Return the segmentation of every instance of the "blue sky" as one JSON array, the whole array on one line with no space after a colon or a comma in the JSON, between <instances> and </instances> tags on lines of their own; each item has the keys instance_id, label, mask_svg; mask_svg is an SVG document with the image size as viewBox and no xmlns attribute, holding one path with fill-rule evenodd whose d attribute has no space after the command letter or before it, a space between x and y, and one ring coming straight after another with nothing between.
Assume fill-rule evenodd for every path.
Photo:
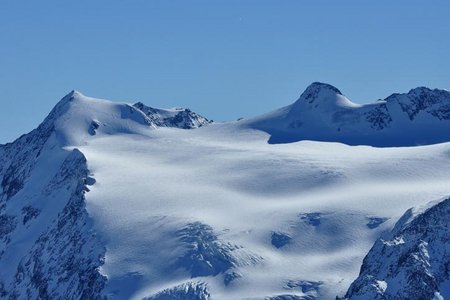
<instances>
[{"instance_id":1,"label":"blue sky","mask_svg":"<svg viewBox=\"0 0 450 300\"><path fill-rule=\"evenodd\" d=\"M405 92L416 86L425 86L450 89L450 0L414 1L381 1L219 0L176 0L94 1L90 0L68 1L37 1L1 0L0 8L0 143L10 141L37 126L61 97L74 88L89 96L133 102L140 101L155 107L188 107L214 120L228 120L260 114L294 102L309 83L316 81L326 82L334 85L355 102L368 102L385 97L394 92Z\"/></svg>"}]
</instances>

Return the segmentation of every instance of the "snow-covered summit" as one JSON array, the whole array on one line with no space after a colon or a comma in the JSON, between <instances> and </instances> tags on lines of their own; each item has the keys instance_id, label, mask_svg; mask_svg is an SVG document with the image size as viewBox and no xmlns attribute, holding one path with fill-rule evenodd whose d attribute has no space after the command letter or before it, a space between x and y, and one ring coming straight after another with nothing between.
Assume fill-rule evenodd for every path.
<instances>
[{"instance_id":1,"label":"snow-covered summit","mask_svg":"<svg viewBox=\"0 0 450 300\"><path fill-rule=\"evenodd\" d=\"M71 91L59 101L44 121L42 125L46 128L50 128L54 130L58 140L61 145L81 145L90 136L96 135L99 132L104 134L127 133L138 133L143 130L152 126L151 122L142 111L126 103L117 103L106 100L88 97L77 91Z\"/></svg>"},{"instance_id":2,"label":"snow-covered summit","mask_svg":"<svg viewBox=\"0 0 450 300\"><path fill-rule=\"evenodd\" d=\"M39 127L38 131L54 132L60 145L64 146L71 145L71 146L82 145L91 136L99 134L118 134L129 133L140 134L144 133L150 129L154 129L160 127L171 127L183 129L188 129L197 128L210 123L211 121L187 109L162 109L150 108L139 102L133 105L126 103L121 103L89 97L84 95L79 91L73 90L61 99L55 106Z\"/></svg>"},{"instance_id":3,"label":"snow-covered summit","mask_svg":"<svg viewBox=\"0 0 450 300\"><path fill-rule=\"evenodd\" d=\"M302 101L306 101L309 103L313 103L318 100L321 101L331 100L335 100L336 96L343 95L337 88L329 84L325 83L317 82L313 82L315 83L310 84L302 94L297 102Z\"/></svg>"},{"instance_id":4,"label":"snow-covered summit","mask_svg":"<svg viewBox=\"0 0 450 300\"><path fill-rule=\"evenodd\" d=\"M311 83L306 89L302 95L306 93L310 93L313 91L318 91L316 90L323 91L329 91L337 94L342 95L342 92L336 87L330 84L322 82L316 82L318 81Z\"/></svg>"},{"instance_id":5,"label":"snow-covered summit","mask_svg":"<svg viewBox=\"0 0 450 300\"><path fill-rule=\"evenodd\" d=\"M294 117L300 114L305 111L317 111L328 112L332 113L332 111L337 109L344 108L353 108L361 106L352 102L347 98L335 87L329 84L317 82L314 82L306 88L306 90L302 93L300 97L292 106L289 113L289 116Z\"/></svg>"},{"instance_id":6,"label":"snow-covered summit","mask_svg":"<svg viewBox=\"0 0 450 300\"><path fill-rule=\"evenodd\" d=\"M268 114L242 122L242 125L268 132L271 136L268 143L285 143L303 140L311 140L341 142L352 145L393 146L408 146L437 143L450 141L450 91L420 87L403 94L394 94L383 100L363 105L355 104L347 98L336 88L328 84L316 83L310 85L295 103Z\"/></svg>"}]
</instances>

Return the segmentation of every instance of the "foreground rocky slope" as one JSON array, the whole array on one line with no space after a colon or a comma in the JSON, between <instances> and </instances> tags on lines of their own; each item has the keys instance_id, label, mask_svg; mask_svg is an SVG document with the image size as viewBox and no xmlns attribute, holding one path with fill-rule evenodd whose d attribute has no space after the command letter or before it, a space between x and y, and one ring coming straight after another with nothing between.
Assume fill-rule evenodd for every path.
<instances>
[{"instance_id":1,"label":"foreground rocky slope","mask_svg":"<svg viewBox=\"0 0 450 300\"><path fill-rule=\"evenodd\" d=\"M346 299L447 299L450 295L450 198L428 208L417 211L412 209L408 210L397 223L391 232L382 238L378 239L368 254L364 259L359 276L351 285L346 295Z\"/></svg>"}]
</instances>

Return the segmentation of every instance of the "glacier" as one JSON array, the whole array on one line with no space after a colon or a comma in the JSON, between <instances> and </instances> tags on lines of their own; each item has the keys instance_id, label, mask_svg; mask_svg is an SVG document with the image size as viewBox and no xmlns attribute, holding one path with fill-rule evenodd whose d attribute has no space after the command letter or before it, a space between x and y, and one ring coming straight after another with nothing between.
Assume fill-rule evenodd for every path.
<instances>
[{"instance_id":1,"label":"glacier","mask_svg":"<svg viewBox=\"0 0 450 300\"><path fill-rule=\"evenodd\" d=\"M439 213L413 212L412 207L421 207L432 200L447 199L450 194L449 176L450 144L448 109L450 98L448 91L419 88L367 105L354 104L334 86L313 82L294 104L261 116L230 122L215 122L187 109L156 109L139 102L131 104L91 98L74 91L65 96L36 129L8 144L0 145L0 297L7 299L39 298L47 299L333 299L337 297L353 299L395 299L407 295L414 300L413 287L404 283L414 265L400 266L397 272L386 273L392 264L398 264L398 258L414 249L421 255L417 266L425 266L422 273L434 277L421 280L434 288L425 297L450 297L448 275L437 266L446 262L446 231L433 231L433 219L446 226L446 210L436 209ZM444 200L426 206L440 208L448 202ZM387 251L393 253L381 263L377 261Z\"/></svg>"}]
</instances>

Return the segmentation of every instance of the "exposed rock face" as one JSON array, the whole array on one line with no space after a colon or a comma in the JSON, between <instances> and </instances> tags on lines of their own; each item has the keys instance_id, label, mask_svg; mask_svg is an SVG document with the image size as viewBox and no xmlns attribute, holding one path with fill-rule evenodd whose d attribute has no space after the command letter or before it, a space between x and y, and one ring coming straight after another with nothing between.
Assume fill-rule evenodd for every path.
<instances>
[{"instance_id":1,"label":"exposed rock face","mask_svg":"<svg viewBox=\"0 0 450 300\"><path fill-rule=\"evenodd\" d=\"M102 263L105 250L91 230L91 224L85 208L84 197L85 189L85 181L88 175L85 158L76 148L66 158L59 171L48 184L47 189L43 196L51 197L57 195L59 191L64 191L69 198L59 200L66 203L48 228L43 228L42 232L32 244L29 249L22 249L23 255L18 258L19 262L12 277L3 277L3 295L13 299L33 298L46 299L67 298L95 299L100 298L100 293L107 279L100 274L98 268ZM17 217L2 215L1 219L8 226L2 226L4 239L1 261L5 262L13 253L12 239L7 237L16 229L18 236L40 229L36 229L40 224L32 224L40 219L40 210L26 205L22 210L24 214L23 219L23 227L18 228Z\"/></svg>"},{"instance_id":2,"label":"exposed rock face","mask_svg":"<svg viewBox=\"0 0 450 300\"><path fill-rule=\"evenodd\" d=\"M345 297L347 299L439 299L440 295L446 298L450 287L450 222L448 217L450 213L450 198L449 198L421 212L415 212L410 208L397 223L389 235L376 241L374 245L364 260L358 277L351 285Z\"/></svg>"},{"instance_id":3,"label":"exposed rock face","mask_svg":"<svg viewBox=\"0 0 450 300\"><path fill-rule=\"evenodd\" d=\"M279 248L281 248L289 243L292 239L288 234L281 232L272 232L271 239L271 243L274 247Z\"/></svg>"},{"instance_id":4,"label":"exposed rock face","mask_svg":"<svg viewBox=\"0 0 450 300\"><path fill-rule=\"evenodd\" d=\"M60 298L100 299L100 294L106 282L106 278L100 274L98 269L102 264L105 250L96 238L95 233L91 231L89 218L85 209L84 197L85 187L85 180L87 176L86 160L79 150L73 150L63 164L59 172L49 184L51 190L64 188L72 190L71 197L63 209L47 231L40 235L26 256L21 259L15 275L15 280L11 283L9 292L10 298L21 298L25 295L29 298L52 299Z\"/></svg>"},{"instance_id":5,"label":"exposed rock face","mask_svg":"<svg viewBox=\"0 0 450 300\"><path fill-rule=\"evenodd\" d=\"M17 218L14 216L3 214L1 215L0 216L0 238L5 243L9 241L9 234L14 231L17 225Z\"/></svg>"},{"instance_id":6,"label":"exposed rock face","mask_svg":"<svg viewBox=\"0 0 450 300\"><path fill-rule=\"evenodd\" d=\"M145 114L151 121L155 126L160 127L173 127L183 129L193 129L201 127L209 124L212 122L206 118L188 109L179 108L171 109L158 109L147 106L140 102L136 103L133 106L145 113Z\"/></svg>"},{"instance_id":7,"label":"exposed rock face","mask_svg":"<svg viewBox=\"0 0 450 300\"><path fill-rule=\"evenodd\" d=\"M441 120L449 120L449 91L434 89L434 90L424 87L419 87L414 89L413 89L406 94L393 94L385 100L389 102L393 101L398 103L402 109L408 116L410 120L414 120L419 113L426 112Z\"/></svg>"},{"instance_id":8,"label":"exposed rock face","mask_svg":"<svg viewBox=\"0 0 450 300\"><path fill-rule=\"evenodd\" d=\"M368 111L364 113L366 121L370 123L370 127L376 130L382 130L390 126L392 119L387 106L386 104L381 104L373 109Z\"/></svg>"},{"instance_id":9,"label":"exposed rock face","mask_svg":"<svg viewBox=\"0 0 450 300\"><path fill-rule=\"evenodd\" d=\"M215 275L226 271L236 265L236 261L232 255L232 251L239 249L239 247L221 242L214 233L211 227L201 223L197 222L188 224L184 228L179 230L177 234L182 242L187 245L188 250L183 256L179 258L177 264L189 271L192 277Z\"/></svg>"},{"instance_id":10,"label":"exposed rock face","mask_svg":"<svg viewBox=\"0 0 450 300\"><path fill-rule=\"evenodd\" d=\"M341 91L339 90L335 87L329 84L317 82L315 82L310 85L307 88L301 95L300 98L302 101L306 101L310 104L323 100L321 99L330 95L342 95Z\"/></svg>"},{"instance_id":11,"label":"exposed rock face","mask_svg":"<svg viewBox=\"0 0 450 300\"><path fill-rule=\"evenodd\" d=\"M211 297L206 284L202 282L196 282L192 281L194 282L189 282L170 288L164 290L152 296L144 298L144 300L207 300L211 299Z\"/></svg>"},{"instance_id":12,"label":"exposed rock face","mask_svg":"<svg viewBox=\"0 0 450 300\"><path fill-rule=\"evenodd\" d=\"M188 224L184 227L176 232L176 235L186 249L183 256L179 257L174 268L182 268L188 271L192 278L206 276L216 276L223 273L224 284L228 285L242 276L235 270L240 266L261 264L263 258L248 251L244 247L225 242L218 238L218 237L211 226L198 222Z\"/></svg>"},{"instance_id":13,"label":"exposed rock face","mask_svg":"<svg viewBox=\"0 0 450 300\"><path fill-rule=\"evenodd\" d=\"M39 127L28 134L22 136L13 143L2 145L0 145L0 165L1 193L0 198L3 199L8 200L23 188L26 180L29 176L38 159L45 144L48 140L53 132L54 126L54 117L57 113L58 107L55 107L49 115Z\"/></svg>"}]
</instances>

